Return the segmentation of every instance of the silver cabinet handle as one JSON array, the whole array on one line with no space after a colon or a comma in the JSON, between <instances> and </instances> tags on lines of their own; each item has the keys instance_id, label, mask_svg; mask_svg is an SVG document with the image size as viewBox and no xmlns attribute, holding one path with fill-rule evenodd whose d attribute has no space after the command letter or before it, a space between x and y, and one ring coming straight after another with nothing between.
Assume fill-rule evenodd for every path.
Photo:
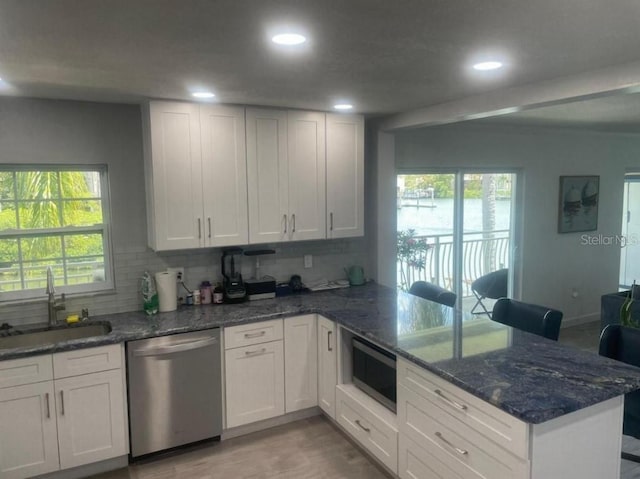
<instances>
[{"instance_id":1,"label":"silver cabinet handle","mask_svg":"<svg viewBox=\"0 0 640 479\"><path fill-rule=\"evenodd\" d=\"M331 345L331 339L332 331L328 331L327 336L327 343L328 351L333 351L333 349Z\"/></svg>"},{"instance_id":2,"label":"silver cabinet handle","mask_svg":"<svg viewBox=\"0 0 640 479\"><path fill-rule=\"evenodd\" d=\"M248 339L253 338L261 337L265 335L267 331L263 330L257 333L246 333L245 332L244 337Z\"/></svg>"},{"instance_id":3,"label":"silver cabinet handle","mask_svg":"<svg viewBox=\"0 0 640 479\"><path fill-rule=\"evenodd\" d=\"M441 441L461 455L468 455L468 451L457 447L445 438L443 437L442 433L438 432L435 433L435 434L437 438L441 440Z\"/></svg>"},{"instance_id":4,"label":"silver cabinet handle","mask_svg":"<svg viewBox=\"0 0 640 479\"><path fill-rule=\"evenodd\" d=\"M441 390L437 389L433 391L443 400L451 405L457 409L464 411L465 411L469 408L467 406L459 403L447 397Z\"/></svg>"},{"instance_id":5,"label":"silver cabinet handle","mask_svg":"<svg viewBox=\"0 0 640 479\"><path fill-rule=\"evenodd\" d=\"M254 351L247 351L245 352L245 356L255 356L260 355L266 353L266 348L261 348L261 349Z\"/></svg>"},{"instance_id":6,"label":"silver cabinet handle","mask_svg":"<svg viewBox=\"0 0 640 479\"><path fill-rule=\"evenodd\" d=\"M292 214L292 233L295 233L296 229L296 225L295 214Z\"/></svg>"},{"instance_id":7,"label":"silver cabinet handle","mask_svg":"<svg viewBox=\"0 0 640 479\"><path fill-rule=\"evenodd\" d=\"M197 223L198 221L198 238L200 239L202 237L201 234L201 218L198 218Z\"/></svg>"},{"instance_id":8,"label":"silver cabinet handle","mask_svg":"<svg viewBox=\"0 0 640 479\"><path fill-rule=\"evenodd\" d=\"M359 427L368 433L371 431L369 430L371 429L367 428L360 423L360 420L356 419L355 422Z\"/></svg>"},{"instance_id":9,"label":"silver cabinet handle","mask_svg":"<svg viewBox=\"0 0 640 479\"><path fill-rule=\"evenodd\" d=\"M211 238L212 236L211 222L211 218L209 217L207 218L208 224L208 238Z\"/></svg>"},{"instance_id":10,"label":"silver cabinet handle","mask_svg":"<svg viewBox=\"0 0 640 479\"><path fill-rule=\"evenodd\" d=\"M203 348L217 343L218 339L215 337L205 339L187 342L181 344L139 349L133 351L133 356L138 357L155 356L164 355L187 351Z\"/></svg>"},{"instance_id":11,"label":"silver cabinet handle","mask_svg":"<svg viewBox=\"0 0 640 479\"><path fill-rule=\"evenodd\" d=\"M49 393L45 393L46 409L46 418L50 418L50 402Z\"/></svg>"},{"instance_id":12,"label":"silver cabinet handle","mask_svg":"<svg viewBox=\"0 0 640 479\"><path fill-rule=\"evenodd\" d=\"M64 391L62 390L60 391L61 405L61 415L64 416L65 414L64 394Z\"/></svg>"},{"instance_id":13,"label":"silver cabinet handle","mask_svg":"<svg viewBox=\"0 0 640 479\"><path fill-rule=\"evenodd\" d=\"M333 229L333 212L331 212L330 215L330 231L334 230Z\"/></svg>"},{"instance_id":14,"label":"silver cabinet handle","mask_svg":"<svg viewBox=\"0 0 640 479\"><path fill-rule=\"evenodd\" d=\"M285 214L283 215L284 223L284 232L286 235L287 231L287 215Z\"/></svg>"}]
</instances>

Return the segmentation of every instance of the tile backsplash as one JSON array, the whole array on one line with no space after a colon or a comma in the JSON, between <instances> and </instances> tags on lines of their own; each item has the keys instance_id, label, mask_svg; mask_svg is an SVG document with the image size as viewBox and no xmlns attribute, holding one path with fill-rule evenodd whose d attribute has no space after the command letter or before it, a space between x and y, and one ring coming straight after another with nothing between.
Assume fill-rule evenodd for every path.
<instances>
[{"instance_id":1,"label":"tile backsplash","mask_svg":"<svg viewBox=\"0 0 640 479\"><path fill-rule=\"evenodd\" d=\"M82 308L88 308L91 316L142 310L140 279L145 270L153 273L164 270L168 267L185 267L185 284L191 289L197 288L202 281L208 280L214 283L222 278L220 265L222 248L201 250L157 253L147 248L128 247L116 249L114 256L116 291L86 296L67 297L66 310L58 314L61 320L68 314L79 313ZM268 275L275 277L277 281L287 281L292 274L299 274L303 281L313 281L324 278L330 280L346 277L343 268L355 264L363 265L367 274L367 243L364 237L351 239L307 241L294 243L248 246L244 249L273 249L277 254L260 256L260 276ZM43 290L42 300L0 304L0 321L16 325L45 322L47 317L46 297ZM253 276L255 259L244 256L242 260L242 273L245 278ZM304 269L304 255L313 255L313 267Z\"/></svg>"}]
</instances>

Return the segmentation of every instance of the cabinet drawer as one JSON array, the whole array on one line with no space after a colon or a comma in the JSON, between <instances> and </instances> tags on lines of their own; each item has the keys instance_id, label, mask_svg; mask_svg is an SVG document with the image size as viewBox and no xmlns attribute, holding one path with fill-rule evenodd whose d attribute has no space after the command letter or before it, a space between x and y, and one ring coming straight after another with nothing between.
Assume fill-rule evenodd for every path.
<instances>
[{"instance_id":1,"label":"cabinet drawer","mask_svg":"<svg viewBox=\"0 0 640 479\"><path fill-rule=\"evenodd\" d=\"M507 479L520 479L528 476L528 461L515 456L494 442L486 440L486 437L449 414L444 413L439 407L423 399L416 393L400 385L398 391L398 419L400 432L425 449L432 451L438 451L447 459L446 463L464 477L468 476L462 473L469 468L480 477Z\"/></svg>"},{"instance_id":2,"label":"cabinet drawer","mask_svg":"<svg viewBox=\"0 0 640 479\"><path fill-rule=\"evenodd\" d=\"M397 473L397 428L394 423L394 415L365 394L352 385L338 385L336 389L336 420L351 435L356 439L374 456L392 471Z\"/></svg>"},{"instance_id":3,"label":"cabinet drawer","mask_svg":"<svg viewBox=\"0 0 640 479\"><path fill-rule=\"evenodd\" d=\"M283 319L277 319L274 320L260 322L224 328L225 350L273 341L283 339Z\"/></svg>"},{"instance_id":4,"label":"cabinet drawer","mask_svg":"<svg viewBox=\"0 0 640 479\"><path fill-rule=\"evenodd\" d=\"M524 459L528 459L528 425L490 404L455 386L430 372L399 358L397 364L398 383L414 393L421 399L420 406L425 409L435 406L447 415L456 419L516 455Z\"/></svg>"},{"instance_id":5,"label":"cabinet drawer","mask_svg":"<svg viewBox=\"0 0 640 479\"><path fill-rule=\"evenodd\" d=\"M0 388L29 384L53 379L53 369L51 355L43 355L31 357L2 361L0 361Z\"/></svg>"},{"instance_id":6,"label":"cabinet drawer","mask_svg":"<svg viewBox=\"0 0 640 479\"><path fill-rule=\"evenodd\" d=\"M399 434L398 475L401 479L465 479L469 478L478 479L483 479L470 469L467 475L462 475L456 472L447 462L447 458L440 459L437 451L430 451L422 448L403 434Z\"/></svg>"},{"instance_id":7,"label":"cabinet drawer","mask_svg":"<svg viewBox=\"0 0 640 479\"><path fill-rule=\"evenodd\" d=\"M56 379L115 369L122 369L122 344L111 345L77 350L54 354L53 361L54 375Z\"/></svg>"}]
</instances>

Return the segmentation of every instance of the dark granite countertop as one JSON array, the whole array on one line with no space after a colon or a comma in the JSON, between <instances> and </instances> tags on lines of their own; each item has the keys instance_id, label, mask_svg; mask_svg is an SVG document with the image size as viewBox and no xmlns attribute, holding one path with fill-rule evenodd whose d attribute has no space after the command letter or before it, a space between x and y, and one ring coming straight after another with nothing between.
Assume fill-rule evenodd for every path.
<instances>
[{"instance_id":1,"label":"dark granite countertop","mask_svg":"<svg viewBox=\"0 0 640 479\"><path fill-rule=\"evenodd\" d=\"M640 388L640 369L510 328L481 317L474 316L372 283L364 286L326 291L231 305L184 306L175 311L150 317L141 312L121 313L91 318L92 322L109 322L113 330L107 335L27 348L0 349L0 360L52 353L190 331L233 325L311 313L319 313L440 376L476 396L529 423L538 424Z\"/></svg>"}]
</instances>

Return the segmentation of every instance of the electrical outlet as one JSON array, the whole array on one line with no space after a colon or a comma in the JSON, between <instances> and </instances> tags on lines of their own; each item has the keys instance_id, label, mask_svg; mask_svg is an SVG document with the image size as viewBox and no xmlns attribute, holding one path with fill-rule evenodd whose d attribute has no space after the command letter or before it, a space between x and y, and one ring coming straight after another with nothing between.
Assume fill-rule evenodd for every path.
<instances>
[{"instance_id":1,"label":"electrical outlet","mask_svg":"<svg viewBox=\"0 0 640 479\"><path fill-rule=\"evenodd\" d=\"M312 255L304 255L304 268L311 268L313 265Z\"/></svg>"},{"instance_id":2,"label":"electrical outlet","mask_svg":"<svg viewBox=\"0 0 640 479\"><path fill-rule=\"evenodd\" d=\"M176 272L177 274L177 283L184 282L184 267L174 267L172 268L170 267L166 269L169 272Z\"/></svg>"}]
</instances>

